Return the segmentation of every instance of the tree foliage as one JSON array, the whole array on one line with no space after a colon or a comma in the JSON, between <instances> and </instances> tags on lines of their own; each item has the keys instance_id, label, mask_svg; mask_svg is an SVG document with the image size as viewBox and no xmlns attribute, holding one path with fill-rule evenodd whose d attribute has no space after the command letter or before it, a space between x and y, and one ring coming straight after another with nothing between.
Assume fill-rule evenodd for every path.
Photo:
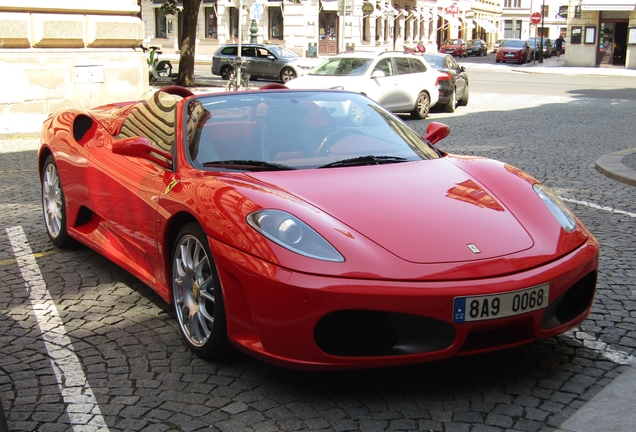
<instances>
[{"instance_id":1,"label":"tree foliage","mask_svg":"<svg viewBox=\"0 0 636 432\"><path fill-rule=\"evenodd\" d=\"M177 85L186 86L195 86L194 73L196 42L196 35L198 15L202 0L181 0L178 4L176 0L166 0L160 8L168 15L182 14L182 28L179 29L181 36L179 50L180 48L180 56L177 81ZM182 6L178 6L181 2Z\"/></svg>"}]
</instances>

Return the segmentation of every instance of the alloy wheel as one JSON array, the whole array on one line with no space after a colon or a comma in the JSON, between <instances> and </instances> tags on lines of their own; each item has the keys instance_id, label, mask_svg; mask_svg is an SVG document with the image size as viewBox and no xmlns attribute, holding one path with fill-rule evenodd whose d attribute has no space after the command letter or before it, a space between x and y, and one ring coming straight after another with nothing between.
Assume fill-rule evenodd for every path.
<instances>
[{"instance_id":1,"label":"alloy wheel","mask_svg":"<svg viewBox=\"0 0 636 432\"><path fill-rule=\"evenodd\" d=\"M184 336L193 347L200 348L204 346L210 337L215 325L215 286L212 267L206 250L195 235L187 234L180 239L173 258L173 298L178 322Z\"/></svg>"}]
</instances>

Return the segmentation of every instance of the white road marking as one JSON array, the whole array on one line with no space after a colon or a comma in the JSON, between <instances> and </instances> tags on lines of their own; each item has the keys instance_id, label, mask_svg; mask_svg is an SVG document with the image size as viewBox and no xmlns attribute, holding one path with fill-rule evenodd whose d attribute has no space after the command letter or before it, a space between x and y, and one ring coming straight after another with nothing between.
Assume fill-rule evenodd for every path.
<instances>
[{"instance_id":1,"label":"white road marking","mask_svg":"<svg viewBox=\"0 0 636 432\"><path fill-rule=\"evenodd\" d=\"M578 327L563 334L570 338L581 342L583 347L590 349L599 353L604 358L615 363L622 365L636 365L636 357L635 357L624 352L616 349L604 342L600 341L594 336L588 333L580 331Z\"/></svg>"},{"instance_id":2,"label":"white road marking","mask_svg":"<svg viewBox=\"0 0 636 432\"><path fill-rule=\"evenodd\" d=\"M582 205L595 209L601 210L617 214L625 215L631 217L636 218L636 213L616 209L612 207L607 206L603 206L585 201L561 197L560 197L563 201L575 204Z\"/></svg>"},{"instance_id":3,"label":"white road marking","mask_svg":"<svg viewBox=\"0 0 636 432\"><path fill-rule=\"evenodd\" d=\"M56 307L47 288L21 225L5 229L11 244L26 287L39 328L66 407L66 411L74 430L83 432L92 431L105 432L109 430L90 386L87 381L81 364L75 352Z\"/></svg>"}]
</instances>

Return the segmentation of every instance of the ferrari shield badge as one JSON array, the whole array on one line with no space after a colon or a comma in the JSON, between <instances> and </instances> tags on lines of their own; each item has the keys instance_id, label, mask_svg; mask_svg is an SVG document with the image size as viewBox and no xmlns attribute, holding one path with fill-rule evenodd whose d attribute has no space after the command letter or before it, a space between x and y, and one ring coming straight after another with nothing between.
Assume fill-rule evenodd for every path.
<instances>
[{"instance_id":1,"label":"ferrari shield badge","mask_svg":"<svg viewBox=\"0 0 636 432\"><path fill-rule=\"evenodd\" d=\"M467 244L467 247L475 254L479 254L481 251L473 244Z\"/></svg>"}]
</instances>

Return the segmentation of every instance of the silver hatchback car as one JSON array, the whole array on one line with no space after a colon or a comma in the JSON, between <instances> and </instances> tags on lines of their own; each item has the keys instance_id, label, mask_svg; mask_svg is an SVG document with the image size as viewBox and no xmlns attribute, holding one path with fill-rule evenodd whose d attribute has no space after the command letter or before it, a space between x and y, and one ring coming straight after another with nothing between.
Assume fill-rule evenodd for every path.
<instances>
[{"instance_id":1,"label":"silver hatchback car","mask_svg":"<svg viewBox=\"0 0 636 432\"><path fill-rule=\"evenodd\" d=\"M273 44L241 44L241 58L248 60L246 72L254 79L259 78L279 80L285 83L309 71L317 64L317 60L305 58L282 46ZM213 75L219 75L227 81L233 69L231 62L236 59L238 48L237 44L228 44L219 48L213 57L211 71Z\"/></svg>"}]
</instances>

